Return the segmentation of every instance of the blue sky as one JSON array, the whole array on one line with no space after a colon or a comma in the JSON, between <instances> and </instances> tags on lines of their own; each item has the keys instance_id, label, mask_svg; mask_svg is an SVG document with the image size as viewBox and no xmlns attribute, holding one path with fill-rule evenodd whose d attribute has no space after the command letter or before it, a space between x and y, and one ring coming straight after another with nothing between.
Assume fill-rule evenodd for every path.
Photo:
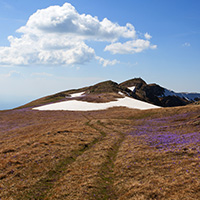
<instances>
[{"instance_id":1,"label":"blue sky","mask_svg":"<svg viewBox=\"0 0 200 200\"><path fill-rule=\"evenodd\" d=\"M147 83L157 83L164 87L179 92L200 92L200 7L200 0L128 0L124 1L104 0L98 1L88 0L50 1L0 0L0 110L18 106L43 96L64 90L86 86L106 80L121 82L136 77L142 77Z\"/></svg>"}]
</instances>

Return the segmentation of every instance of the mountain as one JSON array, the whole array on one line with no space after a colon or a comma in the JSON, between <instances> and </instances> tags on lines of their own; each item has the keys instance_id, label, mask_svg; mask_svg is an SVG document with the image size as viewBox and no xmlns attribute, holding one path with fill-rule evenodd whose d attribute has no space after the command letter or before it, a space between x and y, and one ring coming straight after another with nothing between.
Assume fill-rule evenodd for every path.
<instances>
[{"instance_id":1,"label":"mountain","mask_svg":"<svg viewBox=\"0 0 200 200\"><path fill-rule=\"evenodd\" d=\"M95 200L104 199L115 200L119 199L134 200L151 200L155 199L164 200L174 199L179 200L183 199L192 200L200 199L199 181L200 173L199 159L200 155L200 105L191 105L200 103L198 100L187 106L169 108L151 109L159 107L145 101L155 100L160 104L162 99L173 101L184 98L178 93L170 92L175 96L167 96L167 89L155 84L148 85L141 79L133 79L120 84L110 81L102 82L92 86L79 89L60 92L34 101L26 105L27 108L0 111L0 200L40 200L44 199L53 200ZM38 110L61 110L65 107L66 111L43 112ZM83 109L92 110L100 110L102 111L82 112ZM105 109L114 106L122 106L117 108ZM128 109L129 106L137 109ZM145 100L137 100L140 98Z\"/></svg>"},{"instance_id":2,"label":"mountain","mask_svg":"<svg viewBox=\"0 0 200 200\"><path fill-rule=\"evenodd\" d=\"M162 87L156 84L148 84L140 78L136 78L138 79L132 79L124 82L119 85L126 88L132 89L129 93L131 96L137 99L160 106L165 107L181 106L189 104L196 101L200 100L200 93L184 93L186 92L181 93L177 93L175 92Z\"/></svg>"},{"instance_id":3,"label":"mountain","mask_svg":"<svg viewBox=\"0 0 200 200\"><path fill-rule=\"evenodd\" d=\"M103 110L96 112L78 112L64 111L42 112L28 108L12 110L0 111L0 199L5 200L76 200L156 200L167 200L171 199L178 200L198 200L200 196L199 184L200 170L199 162L200 150L200 106L196 105L146 110L127 109L123 107ZM71 91L67 96L68 101L64 101L59 103L72 102L85 95L85 91ZM59 94L51 97L51 99L63 97ZM120 98L123 99L135 99L129 97ZM93 95L101 96L101 92Z\"/></svg>"},{"instance_id":4,"label":"mountain","mask_svg":"<svg viewBox=\"0 0 200 200\"><path fill-rule=\"evenodd\" d=\"M82 88L78 89L64 91L48 96L38 99L20 107L20 108L29 107L35 107L49 104L59 102L68 102L68 104L74 100L81 102L95 103L102 103L102 106L105 107L104 102L107 106L109 102L115 103L112 105L123 106L127 106L122 104L123 99L124 103L132 104L131 103L141 104L137 109L138 108L150 108L152 107L144 103L145 102L152 105L163 107L183 106L200 100L200 93L177 93L168 89L162 87L157 84L147 84L143 79L139 78L135 78L126 81L119 84L110 80L99 83L92 86ZM116 101L121 102L120 104L116 104ZM142 106L141 102L142 101L145 106ZM82 106L83 107L87 105L84 103ZM126 107L132 107L131 105ZM100 106L100 104L95 105ZM75 106L74 104L71 106Z\"/></svg>"}]
</instances>

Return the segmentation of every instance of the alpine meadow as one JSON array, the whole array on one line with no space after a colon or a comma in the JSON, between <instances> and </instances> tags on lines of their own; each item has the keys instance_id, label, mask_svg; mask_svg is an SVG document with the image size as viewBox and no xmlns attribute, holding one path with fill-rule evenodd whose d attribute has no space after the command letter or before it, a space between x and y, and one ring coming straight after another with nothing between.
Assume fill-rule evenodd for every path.
<instances>
[{"instance_id":1,"label":"alpine meadow","mask_svg":"<svg viewBox=\"0 0 200 200\"><path fill-rule=\"evenodd\" d=\"M0 0L0 128L0 200L200 200L200 56L200 0L195 0L128 0L124 1L104 0L98 1L90 0L24 1Z\"/></svg>"}]
</instances>

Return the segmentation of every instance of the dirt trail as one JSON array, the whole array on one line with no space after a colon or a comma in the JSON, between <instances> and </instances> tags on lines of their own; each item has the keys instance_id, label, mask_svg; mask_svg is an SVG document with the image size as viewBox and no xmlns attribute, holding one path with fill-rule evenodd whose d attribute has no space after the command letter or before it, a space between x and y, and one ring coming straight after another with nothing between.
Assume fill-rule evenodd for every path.
<instances>
[{"instance_id":1,"label":"dirt trail","mask_svg":"<svg viewBox=\"0 0 200 200\"><path fill-rule=\"evenodd\" d=\"M12 138L9 140L3 140L5 148L1 153L0 161L0 197L2 200L13 199L44 199L46 194L52 187L66 169L67 166L75 161L77 157L84 153L103 136L100 133L89 127L86 127L83 123L74 121L67 124L65 120L63 123L55 124L44 127L40 127L40 125L36 125L26 130L27 135L22 137L17 140ZM9 143L9 145L5 144Z\"/></svg>"},{"instance_id":2,"label":"dirt trail","mask_svg":"<svg viewBox=\"0 0 200 200\"><path fill-rule=\"evenodd\" d=\"M7 200L118 200L149 200L153 199L166 200L174 199L179 200L183 199L194 200L199 199L200 195L199 187L200 183L199 175L200 143L199 125L200 113L199 107L186 108L180 109L162 109L162 112L155 111L141 112L122 109L97 112L80 113L72 112L23 112L20 116L15 112L11 112L12 116L12 120L8 121L9 117L5 118L8 123L4 125L7 129L3 130L0 134L1 139L0 143L1 147L0 154L0 200ZM11 123L15 129L9 128Z\"/></svg>"},{"instance_id":3,"label":"dirt trail","mask_svg":"<svg viewBox=\"0 0 200 200\"><path fill-rule=\"evenodd\" d=\"M100 123L98 122L91 121L87 123L87 124L100 132L103 137L96 143L90 148L77 158L67 169L65 173L57 182L54 186L51 191L47 196L47 199L69 199L67 200L74 199L86 199L115 199L115 192L112 185L113 171L113 162L119 147L123 139L122 135L115 131L109 130Z\"/></svg>"},{"instance_id":4,"label":"dirt trail","mask_svg":"<svg viewBox=\"0 0 200 200\"><path fill-rule=\"evenodd\" d=\"M11 199L15 196L15 199L23 200L34 199L40 200L47 199L51 200L56 199L74 199L86 200L93 199L116 199L116 192L113 186L114 174L113 172L115 159L121 144L124 139L123 134L111 128L107 128L100 120L87 118L84 126L79 130L87 130L87 134L79 139L83 142L78 142L79 148L74 143L71 147L63 146L62 148L66 148L66 158L64 155L64 149L62 151L62 158L56 162L52 163L51 168L38 177L37 181L28 188L24 187L24 191L20 192L16 195L9 195ZM60 143L64 135L69 134L65 129L52 133L58 139L57 135L62 135ZM83 141L85 136L89 134L88 130L92 131L90 142ZM71 148L71 152L67 150Z\"/></svg>"}]
</instances>

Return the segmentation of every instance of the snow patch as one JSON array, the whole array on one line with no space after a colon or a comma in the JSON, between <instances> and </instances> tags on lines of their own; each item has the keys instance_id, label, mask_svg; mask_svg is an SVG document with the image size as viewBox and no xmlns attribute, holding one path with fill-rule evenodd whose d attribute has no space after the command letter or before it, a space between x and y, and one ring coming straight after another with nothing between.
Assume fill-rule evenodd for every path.
<instances>
[{"instance_id":1,"label":"snow patch","mask_svg":"<svg viewBox=\"0 0 200 200\"><path fill-rule=\"evenodd\" d=\"M69 94L71 95L71 98L78 97L82 96L85 92L80 92L78 93Z\"/></svg>"},{"instance_id":2,"label":"snow patch","mask_svg":"<svg viewBox=\"0 0 200 200\"><path fill-rule=\"evenodd\" d=\"M131 86L133 87L128 87L128 89L134 92L135 88L135 86Z\"/></svg>"},{"instance_id":3,"label":"snow patch","mask_svg":"<svg viewBox=\"0 0 200 200\"><path fill-rule=\"evenodd\" d=\"M117 93L123 96L126 96L121 92L119 92Z\"/></svg>"},{"instance_id":4,"label":"snow patch","mask_svg":"<svg viewBox=\"0 0 200 200\"><path fill-rule=\"evenodd\" d=\"M195 98L200 98L200 94L198 93L183 93L185 92L181 93L177 93L171 90L169 90L165 89L164 94L161 96L158 97L173 96L177 96L181 98L184 98L190 101L195 101Z\"/></svg>"},{"instance_id":5,"label":"snow patch","mask_svg":"<svg viewBox=\"0 0 200 200\"><path fill-rule=\"evenodd\" d=\"M157 106L141 101L128 97L123 97L125 98L120 98L116 100L118 101L113 101L105 103L96 103L86 102L82 101L72 100L61 102L51 104L33 108L35 110L59 110L78 111L85 111L102 110L107 109L113 107L119 107L121 106L130 108L135 109L145 110L148 109L160 108L161 107Z\"/></svg>"}]
</instances>

